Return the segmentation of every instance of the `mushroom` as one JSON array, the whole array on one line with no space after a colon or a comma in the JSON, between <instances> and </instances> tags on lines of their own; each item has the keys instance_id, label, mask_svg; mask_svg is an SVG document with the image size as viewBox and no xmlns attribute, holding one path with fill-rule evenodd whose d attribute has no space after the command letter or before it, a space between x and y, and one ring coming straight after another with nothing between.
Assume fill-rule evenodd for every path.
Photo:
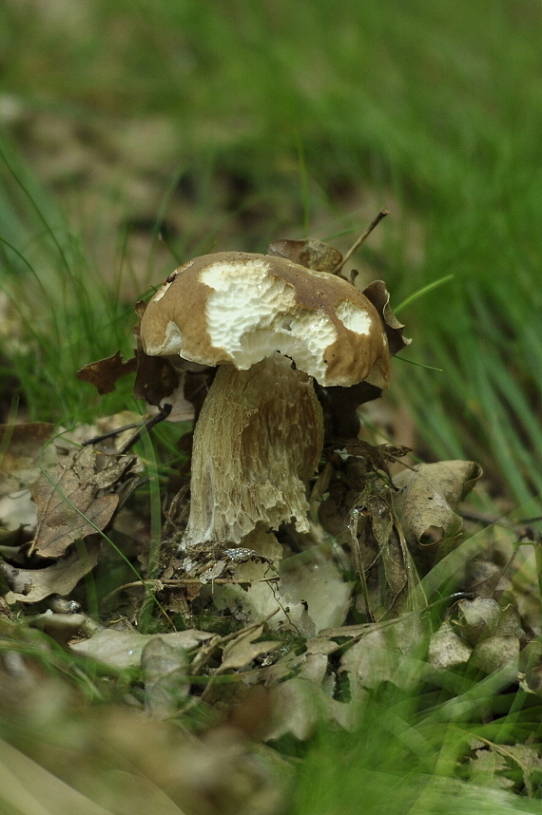
<instances>
[{"instance_id":1,"label":"mushroom","mask_svg":"<svg viewBox=\"0 0 542 815\"><path fill-rule=\"evenodd\" d=\"M195 427L191 476L191 506L182 546L191 549L237 545L256 528L277 530L282 523L293 523L299 532L308 532L307 483L317 468L323 445L323 417L312 379L324 386L350 386L365 380L384 388L389 378L389 351L384 324L375 306L360 291L339 276L306 268L284 257L239 252L223 252L196 257L174 272L149 302L142 316L140 331L144 353L153 356L179 355L185 360L218 368Z\"/></svg>"}]
</instances>

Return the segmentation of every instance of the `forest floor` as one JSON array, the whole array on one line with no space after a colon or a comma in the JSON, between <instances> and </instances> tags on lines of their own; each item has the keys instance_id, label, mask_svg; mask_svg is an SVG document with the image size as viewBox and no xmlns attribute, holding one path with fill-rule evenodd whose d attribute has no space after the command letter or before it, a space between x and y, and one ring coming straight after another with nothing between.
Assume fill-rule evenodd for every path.
<instances>
[{"instance_id":1,"label":"forest floor","mask_svg":"<svg viewBox=\"0 0 542 815\"><path fill-rule=\"evenodd\" d=\"M230 1L228 16L192 3L94 3L29 2L5 4L0 30L7 91L0 96L2 187L0 191L0 580L1 804L8 815L92 813L274 813L391 812L542 812L540 521L542 430L539 423L541 351L538 328L539 202L539 10L523 1L512 11L503 4L392 4L387 9L330 9L322 0L309 16L285 3L250 10ZM384 206L391 213L352 259L361 287L384 278L412 343L394 358L392 384L384 397L360 406L361 432L346 440L327 423L323 457L309 484L310 531L300 534L286 525L276 532L281 558L267 562L250 544L190 565L181 544L189 506L191 421L152 423L153 410L134 393L133 371L108 388L99 369L100 390L75 375L83 366L120 352L127 361L135 351L136 301L148 298L177 265L199 254L234 249L261 253L276 238L319 238L344 251Z\"/></svg>"}]
</instances>

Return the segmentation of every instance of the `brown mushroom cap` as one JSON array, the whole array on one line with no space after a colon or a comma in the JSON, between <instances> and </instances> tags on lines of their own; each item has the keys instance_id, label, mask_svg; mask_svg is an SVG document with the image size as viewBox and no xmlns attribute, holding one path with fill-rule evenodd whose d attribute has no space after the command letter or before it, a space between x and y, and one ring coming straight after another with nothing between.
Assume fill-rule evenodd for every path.
<instances>
[{"instance_id":1,"label":"brown mushroom cap","mask_svg":"<svg viewBox=\"0 0 542 815\"><path fill-rule=\"evenodd\" d=\"M306 372L324 386L350 386L367 379L381 387L387 385L389 374L389 350L383 323L374 305L352 285L338 276L308 269L283 257L237 252L223 252L201 256L190 261L170 276L146 307L141 323L141 338L144 350L149 355L167 356L177 354L186 359L206 365L232 363L238 370L247 370L254 364L278 352L293 359L297 368Z\"/></svg>"}]
</instances>

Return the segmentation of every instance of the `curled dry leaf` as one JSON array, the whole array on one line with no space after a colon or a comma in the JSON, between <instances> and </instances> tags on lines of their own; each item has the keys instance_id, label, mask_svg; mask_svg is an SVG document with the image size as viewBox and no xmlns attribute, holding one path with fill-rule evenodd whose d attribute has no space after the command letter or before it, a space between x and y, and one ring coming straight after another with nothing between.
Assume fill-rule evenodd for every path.
<instances>
[{"instance_id":1,"label":"curled dry leaf","mask_svg":"<svg viewBox=\"0 0 542 815\"><path fill-rule=\"evenodd\" d=\"M38 508L38 526L32 549L44 557L60 557L74 541L103 530L111 519L119 503L119 496L115 494L98 494L101 490L112 489L135 463L134 456L109 456L96 451L94 447L87 446L62 458L51 473L45 472L32 487L32 496Z\"/></svg>"},{"instance_id":2,"label":"curled dry leaf","mask_svg":"<svg viewBox=\"0 0 542 815\"><path fill-rule=\"evenodd\" d=\"M404 337L402 332L405 326L397 319L390 306L390 294L384 281L379 280L371 282L363 291L363 294L373 303L380 315L384 324L391 354L395 355L405 347L411 343L411 339Z\"/></svg>"},{"instance_id":3,"label":"curled dry leaf","mask_svg":"<svg viewBox=\"0 0 542 815\"><path fill-rule=\"evenodd\" d=\"M26 569L16 568L6 563L0 564L0 570L5 576L11 589L5 596L5 600L9 604L20 602L25 604L38 602L53 594L64 596L70 593L82 577L91 571L96 565L98 559L99 545L95 543L87 545L79 551L71 553L52 565L42 569Z\"/></svg>"},{"instance_id":4,"label":"curled dry leaf","mask_svg":"<svg viewBox=\"0 0 542 815\"><path fill-rule=\"evenodd\" d=\"M493 598L487 598L477 597L471 600L469 599L463 599L458 602L458 620L461 633L468 642L473 645L495 633L501 618L501 610L498 603Z\"/></svg>"},{"instance_id":5,"label":"curled dry leaf","mask_svg":"<svg viewBox=\"0 0 542 815\"><path fill-rule=\"evenodd\" d=\"M454 460L427 464L421 464L412 469L406 470L395 477L394 481L398 490L393 497L395 509L408 542L415 547L434 548L442 544L444 540L453 541L461 532L463 525L461 517L454 512L454 508L472 488L482 473L479 464L469 461ZM439 554L446 554L441 546Z\"/></svg>"}]
</instances>

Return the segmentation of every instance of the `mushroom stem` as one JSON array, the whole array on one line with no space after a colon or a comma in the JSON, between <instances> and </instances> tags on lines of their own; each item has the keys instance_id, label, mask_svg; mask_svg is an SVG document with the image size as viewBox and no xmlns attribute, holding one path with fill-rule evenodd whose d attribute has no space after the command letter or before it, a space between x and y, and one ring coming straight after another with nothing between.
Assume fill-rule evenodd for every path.
<instances>
[{"instance_id":1,"label":"mushroom stem","mask_svg":"<svg viewBox=\"0 0 542 815\"><path fill-rule=\"evenodd\" d=\"M308 530L307 482L317 468L323 444L323 415L310 377L294 368L288 358L277 354L241 372L228 363L220 366L205 401L195 429L191 473L191 501L189 519L183 542L188 549L210 544L220 546L238 543L260 523L266 528L277 530L282 523L293 522L300 533Z\"/></svg>"}]
</instances>

